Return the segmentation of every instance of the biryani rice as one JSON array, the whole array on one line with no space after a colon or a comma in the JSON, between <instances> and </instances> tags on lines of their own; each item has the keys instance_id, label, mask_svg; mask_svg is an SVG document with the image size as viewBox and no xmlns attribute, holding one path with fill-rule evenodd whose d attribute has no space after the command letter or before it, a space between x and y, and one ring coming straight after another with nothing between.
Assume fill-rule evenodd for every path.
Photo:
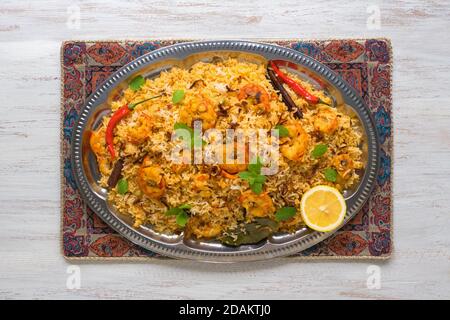
<instances>
[{"instance_id":1,"label":"biryani rice","mask_svg":"<svg viewBox=\"0 0 450 320\"><path fill-rule=\"evenodd\" d=\"M172 139L175 124L179 122L183 112L199 99L207 99L211 108L211 115L216 115L214 127L225 136L226 129L263 129L268 132L277 125L298 121L308 136L307 149L298 161L292 161L280 154L278 162L278 173L267 176L263 192L270 197L276 209L286 206L295 206L299 211L302 194L312 187L318 185L331 185L343 191L359 182L358 170L363 166L361 159L362 152L360 146L362 137L359 120L323 104L312 106L285 85L286 89L304 114L303 119L296 119L286 106L267 78L265 66L233 59L228 59L215 63L198 62L189 69L173 68L152 79L148 79L138 92L127 88L120 98L110 104L113 112L124 105L161 94L161 97L138 105L129 116L119 122L114 132L114 145L124 163L122 177L128 181L128 192L122 196L115 188L109 189L108 200L120 213L131 216L134 220L134 226L151 225L156 231L166 233L178 233L185 229L187 234L197 238L210 238L231 234L242 224L252 219L242 205L242 197L249 189L249 184L243 179L230 179L215 173L217 166L209 164L187 165L174 164L167 157L180 142ZM165 184L164 195L159 198L152 198L145 195L140 187L138 178L144 159L160 168ZM256 84L264 88L270 98L270 109L266 112L252 108L252 99L238 100L238 91L247 84ZM336 155L347 154L354 168L344 177L338 176L337 182L329 182L324 175L324 170L336 164ZM113 162L103 142L102 148L94 150L101 173L100 185L106 188L108 178L111 173ZM337 129L331 134L324 134L318 131L314 123L323 112L331 112L337 118ZM185 228L176 223L176 217L166 215L167 210L184 204L190 204L190 217ZM280 230L292 232L303 225L299 213L292 218L280 223ZM288 74L325 102L330 102L330 98L321 90L316 90L312 85L293 74ZM310 154L318 143L327 145L329 150L321 157L315 158ZM101 145L110 116L106 116L96 132ZM172 95L175 90L184 90L186 98L179 104L172 104ZM264 216L273 220L276 213L271 210ZM207 143L214 143L215 137L205 137ZM281 138L281 142L292 138Z\"/></svg>"}]
</instances>

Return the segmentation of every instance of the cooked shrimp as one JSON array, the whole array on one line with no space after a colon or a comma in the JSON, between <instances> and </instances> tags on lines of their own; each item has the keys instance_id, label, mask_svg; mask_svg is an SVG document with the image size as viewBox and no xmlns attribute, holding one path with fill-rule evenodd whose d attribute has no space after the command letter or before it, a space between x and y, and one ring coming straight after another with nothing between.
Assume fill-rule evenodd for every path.
<instances>
[{"instance_id":1,"label":"cooked shrimp","mask_svg":"<svg viewBox=\"0 0 450 320\"><path fill-rule=\"evenodd\" d=\"M223 163L218 165L221 169L232 175L246 170L248 166L249 160L249 150L248 145L244 145L244 150L238 150L238 145L235 141L234 146L234 150L227 150L224 143L222 147L223 151ZM242 163L238 163L240 159Z\"/></svg>"},{"instance_id":2,"label":"cooked shrimp","mask_svg":"<svg viewBox=\"0 0 450 320\"><path fill-rule=\"evenodd\" d=\"M206 222L203 218L196 216L189 218L189 220L186 228L186 232L189 234L193 234L198 238L212 238L218 236L222 231L222 227L219 225L214 225L210 222Z\"/></svg>"},{"instance_id":3,"label":"cooked shrimp","mask_svg":"<svg viewBox=\"0 0 450 320\"><path fill-rule=\"evenodd\" d=\"M146 113L142 112L138 117L135 124L127 128L127 133L126 137L127 141L136 144L140 144L146 141L150 137L153 126L154 121L151 116Z\"/></svg>"},{"instance_id":4,"label":"cooked shrimp","mask_svg":"<svg viewBox=\"0 0 450 320\"><path fill-rule=\"evenodd\" d=\"M213 102L205 95L202 94L189 97L186 102L181 108L179 118L180 122L184 123L192 127L194 120L202 120L203 131L214 127L217 120L217 114L214 107Z\"/></svg>"},{"instance_id":5,"label":"cooked shrimp","mask_svg":"<svg viewBox=\"0 0 450 320\"><path fill-rule=\"evenodd\" d=\"M173 172L176 173L180 173L184 171L188 168L188 165L186 164L172 164L170 167Z\"/></svg>"},{"instance_id":6,"label":"cooked shrimp","mask_svg":"<svg viewBox=\"0 0 450 320\"><path fill-rule=\"evenodd\" d=\"M189 168L189 164L191 163L191 153L184 153L180 156L182 157L181 162L182 163L172 163L170 166L171 170L175 173L179 173L178 174L183 172L187 169Z\"/></svg>"},{"instance_id":7,"label":"cooked shrimp","mask_svg":"<svg viewBox=\"0 0 450 320\"><path fill-rule=\"evenodd\" d=\"M309 145L310 137L304 129L299 121L290 121L284 125L289 132L289 136L286 138L287 142L280 146L280 151L287 159L295 161L299 161L305 153Z\"/></svg>"},{"instance_id":8,"label":"cooked shrimp","mask_svg":"<svg viewBox=\"0 0 450 320\"><path fill-rule=\"evenodd\" d=\"M331 134L336 130L338 126L338 122L337 115L335 111L329 108L325 109L319 110L318 114L315 116L314 123L314 128L319 131L326 134Z\"/></svg>"},{"instance_id":9,"label":"cooked shrimp","mask_svg":"<svg viewBox=\"0 0 450 320\"><path fill-rule=\"evenodd\" d=\"M90 145L91 149L95 154L96 155L100 155L104 154L106 150L105 139L105 129L102 125L97 131L92 131L90 138Z\"/></svg>"},{"instance_id":10,"label":"cooked shrimp","mask_svg":"<svg viewBox=\"0 0 450 320\"><path fill-rule=\"evenodd\" d=\"M265 111L269 111L270 107L270 98L268 94L264 88L256 84L248 84L243 86L240 90L238 94L238 99L241 100L246 99L249 97L255 98L254 99L256 103L255 106L258 108L262 109Z\"/></svg>"},{"instance_id":11,"label":"cooked shrimp","mask_svg":"<svg viewBox=\"0 0 450 320\"><path fill-rule=\"evenodd\" d=\"M220 173L221 176L228 179L232 179L233 180L238 178L239 177L235 174L231 174L224 170L221 170ZM219 186L221 186L223 188L227 187L226 186L226 182L222 180L220 181L219 182Z\"/></svg>"},{"instance_id":12,"label":"cooked shrimp","mask_svg":"<svg viewBox=\"0 0 450 320\"><path fill-rule=\"evenodd\" d=\"M159 165L152 164L151 160L147 156L143 162L138 172L137 178L137 182L139 187L144 194L151 198L155 199L159 198L164 194L166 185L164 178L162 174L162 170Z\"/></svg>"},{"instance_id":13,"label":"cooked shrimp","mask_svg":"<svg viewBox=\"0 0 450 320\"><path fill-rule=\"evenodd\" d=\"M210 177L209 174L194 174L192 180L193 184L192 185L193 189L198 190L203 190L208 189L208 181Z\"/></svg>"},{"instance_id":14,"label":"cooked shrimp","mask_svg":"<svg viewBox=\"0 0 450 320\"><path fill-rule=\"evenodd\" d=\"M109 175L111 168L111 163L108 152L106 147L105 136L105 127L103 126L96 131L92 132L89 140L91 149L95 154L100 172L104 175Z\"/></svg>"},{"instance_id":15,"label":"cooked shrimp","mask_svg":"<svg viewBox=\"0 0 450 320\"><path fill-rule=\"evenodd\" d=\"M346 154L341 154L336 156L335 156L333 160L333 164L341 177L346 178L349 174L354 168L354 163L350 155Z\"/></svg>"},{"instance_id":16,"label":"cooked shrimp","mask_svg":"<svg viewBox=\"0 0 450 320\"><path fill-rule=\"evenodd\" d=\"M275 212L275 208L272 200L267 193L263 193L258 195L254 193L250 190L243 192L239 199L239 200L244 208L246 209L247 215L248 218L263 217L267 216Z\"/></svg>"}]
</instances>

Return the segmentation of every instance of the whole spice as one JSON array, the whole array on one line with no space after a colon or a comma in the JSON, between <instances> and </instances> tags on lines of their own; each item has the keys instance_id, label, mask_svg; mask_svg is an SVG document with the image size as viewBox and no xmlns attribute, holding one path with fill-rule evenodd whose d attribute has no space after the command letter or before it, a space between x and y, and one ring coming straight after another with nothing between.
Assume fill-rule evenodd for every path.
<instances>
[{"instance_id":1,"label":"whole spice","mask_svg":"<svg viewBox=\"0 0 450 320\"><path fill-rule=\"evenodd\" d=\"M118 159L115 163L112 171L111 174L108 179L108 185L110 188L114 188L119 180L121 176L121 172L123 168L123 163L124 165L123 159Z\"/></svg>"},{"instance_id":2,"label":"whole spice","mask_svg":"<svg viewBox=\"0 0 450 320\"><path fill-rule=\"evenodd\" d=\"M250 223L246 223L240 228L237 231L231 230L227 233L229 234L220 239L221 242L227 245L235 247L245 244L253 244L257 243L266 238L278 230L279 226L278 222L271 219L265 218L257 218Z\"/></svg>"},{"instance_id":3,"label":"whole spice","mask_svg":"<svg viewBox=\"0 0 450 320\"><path fill-rule=\"evenodd\" d=\"M297 118L303 118L303 114L302 112L297 106L289 94L283 86L282 84L273 70L269 68L267 68L267 72L270 79L275 88L275 89L279 91L282 97L283 102L285 103L290 111L296 110L294 114L295 114Z\"/></svg>"},{"instance_id":4,"label":"whole spice","mask_svg":"<svg viewBox=\"0 0 450 320\"><path fill-rule=\"evenodd\" d=\"M196 80L190 85L189 89L190 89L194 88L198 86L202 86L204 87L206 85L204 81L202 79L198 79Z\"/></svg>"}]
</instances>

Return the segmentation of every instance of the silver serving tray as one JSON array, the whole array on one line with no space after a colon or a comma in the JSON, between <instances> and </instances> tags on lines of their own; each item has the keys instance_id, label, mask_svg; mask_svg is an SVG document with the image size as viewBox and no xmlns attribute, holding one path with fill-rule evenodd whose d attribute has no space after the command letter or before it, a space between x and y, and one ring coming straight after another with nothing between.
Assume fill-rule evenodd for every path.
<instances>
[{"instance_id":1,"label":"silver serving tray","mask_svg":"<svg viewBox=\"0 0 450 320\"><path fill-rule=\"evenodd\" d=\"M182 43L162 48L144 55L124 66L105 81L87 100L81 112L77 123L73 131L71 157L75 179L82 197L94 212L119 233L134 243L144 248L169 257L182 258L212 262L230 262L260 260L294 254L311 247L334 234L318 232L303 228L292 234L276 234L257 244L234 247L226 246L216 241L198 241L184 238L183 235L167 235L155 232L150 226L143 226L137 229L133 228L131 218L118 213L107 201L107 191L97 184L99 174L95 158L89 147L89 133L98 126L102 117L110 112L110 103L114 97L127 87L130 80L138 74L151 78L157 76L162 71L176 66L187 68L199 61L210 61L216 57L231 57L255 63L265 63L271 59L287 60L297 66L291 70L317 84L321 82L325 85L327 91L333 98L338 108L360 119L363 138L362 146L365 169L361 171L362 179L358 186L351 190L345 190L344 194L347 204L347 212L343 225L349 221L362 207L367 200L375 184L379 163L379 144L373 119L367 106L357 92L338 75L324 65L308 56L293 50L275 45L255 42L225 40L227 41L205 41Z\"/></svg>"}]
</instances>

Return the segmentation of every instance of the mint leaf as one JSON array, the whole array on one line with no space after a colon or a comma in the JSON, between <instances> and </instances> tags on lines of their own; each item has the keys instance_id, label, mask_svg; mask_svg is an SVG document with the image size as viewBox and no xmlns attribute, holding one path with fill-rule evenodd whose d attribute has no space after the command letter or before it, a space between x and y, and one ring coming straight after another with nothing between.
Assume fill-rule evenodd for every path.
<instances>
[{"instance_id":1,"label":"mint leaf","mask_svg":"<svg viewBox=\"0 0 450 320\"><path fill-rule=\"evenodd\" d=\"M278 133L280 138L289 136L289 132L287 128L285 126L281 125L276 125L275 128L275 130L278 130Z\"/></svg>"},{"instance_id":2,"label":"mint leaf","mask_svg":"<svg viewBox=\"0 0 450 320\"><path fill-rule=\"evenodd\" d=\"M278 209L275 215L275 218L278 222L281 221L287 220L291 218L295 215L297 211L295 207L283 207L279 209Z\"/></svg>"},{"instance_id":3,"label":"mint leaf","mask_svg":"<svg viewBox=\"0 0 450 320\"><path fill-rule=\"evenodd\" d=\"M190 145L191 147L192 148L194 144L194 138L195 140L194 134L194 130L190 127L187 125L183 123L175 123L174 126L175 133L177 137L181 137L184 142L186 145ZM185 135L185 132L180 130L186 130L189 134L190 135Z\"/></svg>"},{"instance_id":4,"label":"mint leaf","mask_svg":"<svg viewBox=\"0 0 450 320\"><path fill-rule=\"evenodd\" d=\"M254 174L248 171L241 171L243 172L239 172L238 175L240 178L246 180L252 177L253 177Z\"/></svg>"},{"instance_id":5,"label":"mint leaf","mask_svg":"<svg viewBox=\"0 0 450 320\"><path fill-rule=\"evenodd\" d=\"M337 171L333 168L326 168L324 171L325 179L331 182L336 182L337 176Z\"/></svg>"},{"instance_id":6,"label":"mint leaf","mask_svg":"<svg viewBox=\"0 0 450 320\"><path fill-rule=\"evenodd\" d=\"M311 153L314 158L316 158L320 157L325 154L328 148L329 147L325 144L317 144Z\"/></svg>"},{"instance_id":7,"label":"mint leaf","mask_svg":"<svg viewBox=\"0 0 450 320\"><path fill-rule=\"evenodd\" d=\"M262 175L257 175L256 177L255 175L254 181L257 183L264 183L266 181L266 177Z\"/></svg>"},{"instance_id":8,"label":"mint leaf","mask_svg":"<svg viewBox=\"0 0 450 320\"><path fill-rule=\"evenodd\" d=\"M247 180L250 186L254 184L256 181L256 176L252 176L247 179Z\"/></svg>"},{"instance_id":9,"label":"mint leaf","mask_svg":"<svg viewBox=\"0 0 450 320\"><path fill-rule=\"evenodd\" d=\"M185 95L184 90L175 90L172 97L172 101L175 105L176 104L180 103L183 99Z\"/></svg>"},{"instance_id":10,"label":"mint leaf","mask_svg":"<svg viewBox=\"0 0 450 320\"><path fill-rule=\"evenodd\" d=\"M248 171L244 171L239 173L238 176L242 179L247 181L248 182L251 189L254 193L259 194L261 193L263 188L263 184L266 180L265 176L260 174L261 170L262 164L259 158L259 156L256 160L256 163L249 164L248 167Z\"/></svg>"},{"instance_id":11,"label":"mint leaf","mask_svg":"<svg viewBox=\"0 0 450 320\"><path fill-rule=\"evenodd\" d=\"M189 131L190 137L190 141L187 142L190 143L191 148L195 146L199 146L201 145L203 146L207 144L207 142L201 138L200 132L195 131L190 127L186 124L182 123L175 123L174 126L174 130L180 130L180 129ZM177 135L181 135L183 139L186 138L182 135L175 132Z\"/></svg>"},{"instance_id":12,"label":"mint leaf","mask_svg":"<svg viewBox=\"0 0 450 320\"><path fill-rule=\"evenodd\" d=\"M126 179L120 179L117 184L117 192L122 195L126 194L128 191L128 183Z\"/></svg>"},{"instance_id":13,"label":"mint leaf","mask_svg":"<svg viewBox=\"0 0 450 320\"><path fill-rule=\"evenodd\" d=\"M171 216L172 215L177 215L182 212L183 212L183 209L182 209L178 207L174 207L176 208L172 208L167 211L166 211L165 215Z\"/></svg>"},{"instance_id":14,"label":"mint leaf","mask_svg":"<svg viewBox=\"0 0 450 320\"><path fill-rule=\"evenodd\" d=\"M258 195L262 193L262 183L258 183L256 182L252 184L251 183L250 187L253 192Z\"/></svg>"},{"instance_id":15,"label":"mint leaf","mask_svg":"<svg viewBox=\"0 0 450 320\"><path fill-rule=\"evenodd\" d=\"M243 171L245 172L240 172L238 175L241 179L246 180L250 185L254 183L255 183L255 179L257 175L253 173L248 171Z\"/></svg>"},{"instance_id":16,"label":"mint leaf","mask_svg":"<svg viewBox=\"0 0 450 320\"><path fill-rule=\"evenodd\" d=\"M174 130L182 129L187 130L192 134L190 135L192 135L194 131L193 130L193 129L186 124L182 123L175 123L174 126Z\"/></svg>"},{"instance_id":17,"label":"mint leaf","mask_svg":"<svg viewBox=\"0 0 450 320\"><path fill-rule=\"evenodd\" d=\"M202 139L199 132L195 131L194 132L191 140L191 144L192 148L194 146L206 145L207 143L206 141Z\"/></svg>"},{"instance_id":18,"label":"mint leaf","mask_svg":"<svg viewBox=\"0 0 450 320\"><path fill-rule=\"evenodd\" d=\"M185 211L181 211L176 217L176 222L179 226L184 227L186 224L189 218L186 212Z\"/></svg>"},{"instance_id":19,"label":"mint leaf","mask_svg":"<svg viewBox=\"0 0 450 320\"><path fill-rule=\"evenodd\" d=\"M135 91L139 90L145 83L145 78L141 75L139 75L134 78L133 78L129 84L129 88Z\"/></svg>"},{"instance_id":20,"label":"mint leaf","mask_svg":"<svg viewBox=\"0 0 450 320\"><path fill-rule=\"evenodd\" d=\"M192 208L192 205L188 204L181 204L183 205L169 209L165 214L169 216L171 216L175 215L176 217L176 222L179 226L184 227L186 224L189 218L188 213L184 210L188 210Z\"/></svg>"},{"instance_id":21,"label":"mint leaf","mask_svg":"<svg viewBox=\"0 0 450 320\"><path fill-rule=\"evenodd\" d=\"M248 170L251 172L259 175L261 172L262 164L259 157L256 158L256 163L250 163L248 166Z\"/></svg>"}]
</instances>

